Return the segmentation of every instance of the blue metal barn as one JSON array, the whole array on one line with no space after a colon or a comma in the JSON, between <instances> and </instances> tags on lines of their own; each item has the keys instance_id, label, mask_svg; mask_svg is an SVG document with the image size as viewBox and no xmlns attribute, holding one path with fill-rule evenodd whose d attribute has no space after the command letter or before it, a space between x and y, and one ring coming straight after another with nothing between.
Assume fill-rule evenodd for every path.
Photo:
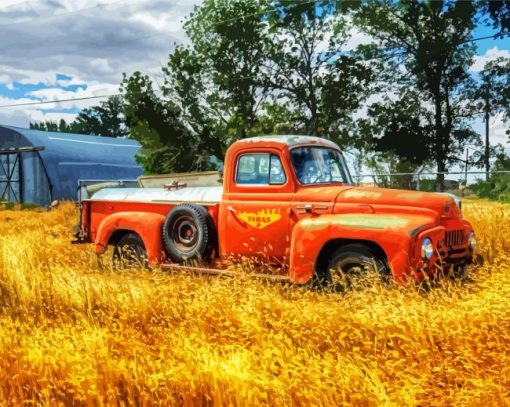
<instances>
[{"instance_id":1,"label":"blue metal barn","mask_svg":"<svg viewBox=\"0 0 510 407\"><path fill-rule=\"evenodd\" d=\"M135 162L135 156L140 147L139 143L133 140L74 134L39 131L7 126L0 126L0 201L5 202L48 205L54 200L76 200L77 194L78 180L82 179L99 180L134 179L142 174L141 166Z\"/></svg>"}]
</instances>

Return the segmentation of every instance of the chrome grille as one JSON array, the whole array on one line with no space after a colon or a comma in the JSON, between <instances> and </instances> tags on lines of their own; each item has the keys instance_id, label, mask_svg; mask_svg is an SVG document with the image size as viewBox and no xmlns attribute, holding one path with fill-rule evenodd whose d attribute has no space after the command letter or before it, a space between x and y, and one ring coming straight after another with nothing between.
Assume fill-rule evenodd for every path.
<instances>
[{"instance_id":1,"label":"chrome grille","mask_svg":"<svg viewBox=\"0 0 510 407\"><path fill-rule=\"evenodd\" d=\"M450 230L446 231L445 236L445 245L448 247L453 247L463 245L465 245L467 241L464 230L460 229L461 230Z\"/></svg>"}]
</instances>

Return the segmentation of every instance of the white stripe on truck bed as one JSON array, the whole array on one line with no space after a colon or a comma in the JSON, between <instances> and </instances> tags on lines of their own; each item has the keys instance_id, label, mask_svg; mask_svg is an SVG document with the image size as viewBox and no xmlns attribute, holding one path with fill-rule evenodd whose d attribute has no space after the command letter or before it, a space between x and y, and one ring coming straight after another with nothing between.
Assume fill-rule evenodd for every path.
<instances>
[{"instance_id":1,"label":"white stripe on truck bed","mask_svg":"<svg viewBox=\"0 0 510 407\"><path fill-rule=\"evenodd\" d=\"M162 188L105 188L93 194L89 201L114 201L137 202L157 203L172 202L187 202L215 204L220 202L224 188L220 186L218 187L188 187L176 190L167 191Z\"/></svg>"}]
</instances>

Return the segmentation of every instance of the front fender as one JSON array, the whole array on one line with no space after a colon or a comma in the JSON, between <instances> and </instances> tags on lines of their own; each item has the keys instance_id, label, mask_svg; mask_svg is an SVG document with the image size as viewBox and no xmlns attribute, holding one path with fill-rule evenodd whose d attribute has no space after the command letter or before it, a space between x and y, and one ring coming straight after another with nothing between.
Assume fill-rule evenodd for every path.
<instances>
[{"instance_id":1,"label":"front fender","mask_svg":"<svg viewBox=\"0 0 510 407\"><path fill-rule=\"evenodd\" d=\"M318 257L323 247L329 242L336 239L372 242L380 246L386 255L389 267L397 282L404 282L413 262L412 241L418 232L435 224L436 220L432 217L424 215L406 214L399 215L389 214L375 214L358 213L354 214L343 214L325 215L303 219L296 223L292 232L289 269L291 281L300 284L308 282L314 273Z\"/></svg>"},{"instance_id":2,"label":"front fender","mask_svg":"<svg viewBox=\"0 0 510 407\"><path fill-rule=\"evenodd\" d=\"M100 254L105 252L111 237L116 230L125 230L135 232L140 236L144 243L147 253L148 260L150 265L156 265L161 262L163 250L161 236L162 225L165 219L163 215L159 214L142 212L119 212L108 216L100 223L95 241L95 253Z\"/></svg>"}]
</instances>

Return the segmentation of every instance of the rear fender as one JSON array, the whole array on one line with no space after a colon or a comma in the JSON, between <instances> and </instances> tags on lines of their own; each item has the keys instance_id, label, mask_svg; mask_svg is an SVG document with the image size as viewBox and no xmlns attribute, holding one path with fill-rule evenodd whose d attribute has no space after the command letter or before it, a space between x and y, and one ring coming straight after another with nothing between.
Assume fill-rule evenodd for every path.
<instances>
[{"instance_id":1,"label":"rear fender","mask_svg":"<svg viewBox=\"0 0 510 407\"><path fill-rule=\"evenodd\" d=\"M144 243L147 254L149 265L158 265L161 261L163 256L163 252L161 234L162 227L165 217L160 214L141 212L120 212L107 216L101 223L98 230L95 242L95 253L102 254L105 252L111 237L116 231L121 230L131 231L136 233L140 236Z\"/></svg>"},{"instance_id":2,"label":"rear fender","mask_svg":"<svg viewBox=\"0 0 510 407\"><path fill-rule=\"evenodd\" d=\"M431 218L413 215L404 215L394 216L386 214L339 214L337 215L326 215L302 219L295 225L292 233L289 270L291 281L300 284L307 283L313 275L316 267L317 261L323 247L332 240L363 241L375 243L384 251L390 269L397 282L404 282L412 266L412 241L418 230L430 224Z\"/></svg>"}]
</instances>

